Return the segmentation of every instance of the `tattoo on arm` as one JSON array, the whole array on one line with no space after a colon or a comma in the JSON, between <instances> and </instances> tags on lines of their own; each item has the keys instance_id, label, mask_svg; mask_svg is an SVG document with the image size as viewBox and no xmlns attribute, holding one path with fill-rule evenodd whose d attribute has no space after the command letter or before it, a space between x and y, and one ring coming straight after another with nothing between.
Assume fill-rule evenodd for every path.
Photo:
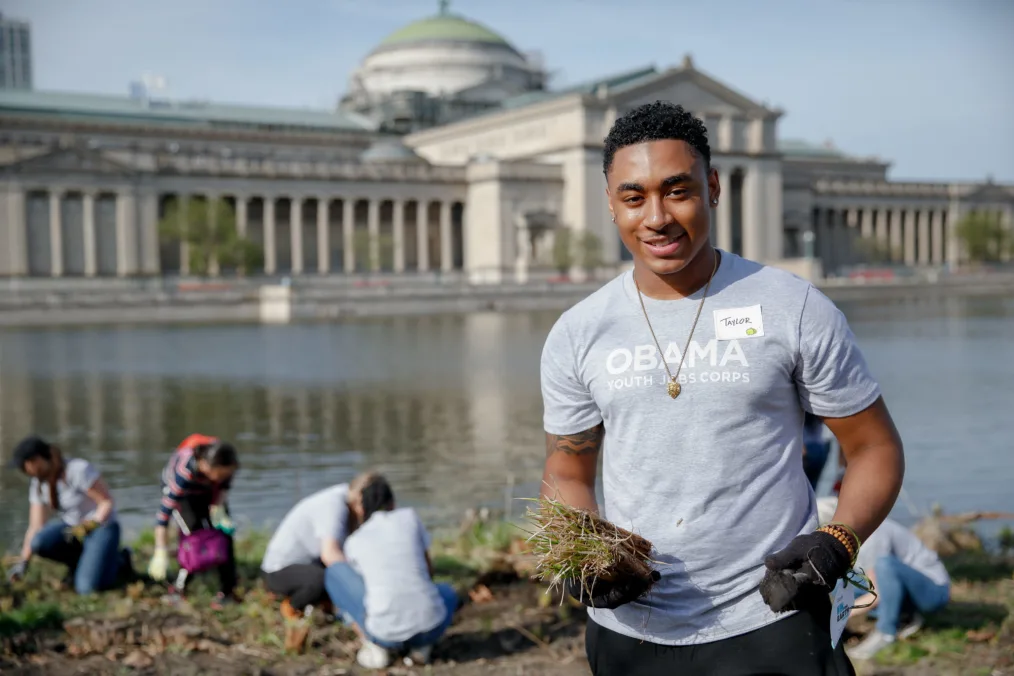
<instances>
[{"instance_id":1,"label":"tattoo on arm","mask_svg":"<svg viewBox=\"0 0 1014 676\"><path fill-rule=\"evenodd\" d=\"M604 424L601 423L594 427L578 433L567 435L561 435L547 434L546 438L547 448L547 457L557 452L561 452L573 456L580 456L599 452L604 435Z\"/></svg>"}]
</instances>

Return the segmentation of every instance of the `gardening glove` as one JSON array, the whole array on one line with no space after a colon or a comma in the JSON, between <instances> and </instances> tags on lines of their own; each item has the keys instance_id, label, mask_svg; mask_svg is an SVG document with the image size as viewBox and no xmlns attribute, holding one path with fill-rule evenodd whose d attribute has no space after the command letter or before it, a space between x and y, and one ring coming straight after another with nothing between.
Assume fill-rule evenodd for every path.
<instances>
[{"instance_id":1,"label":"gardening glove","mask_svg":"<svg viewBox=\"0 0 1014 676\"><path fill-rule=\"evenodd\" d=\"M148 567L148 575L154 580L158 582L165 581L168 567L168 554L166 548L156 548Z\"/></svg>"},{"instance_id":2,"label":"gardening glove","mask_svg":"<svg viewBox=\"0 0 1014 676\"><path fill-rule=\"evenodd\" d=\"M96 520L89 520L70 528L70 532L74 538L82 542L87 536L89 534L101 525Z\"/></svg>"},{"instance_id":3,"label":"gardening glove","mask_svg":"<svg viewBox=\"0 0 1014 676\"><path fill-rule=\"evenodd\" d=\"M210 514L213 526L227 535L232 536L235 531L235 525L225 508L221 505L213 505Z\"/></svg>"},{"instance_id":4,"label":"gardening glove","mask_svg":"<svg viewBox=\"0 0 1014 676\"><path fill-rule=\"evenodd\" d=\"M12 583L21 580L24 576L27 570L28 565L28 561L20 560L8 568L7 575L8 582Z\"/></svg>"},{"instance_id":5,"label":"gardening glove","mask_svg":"<svg viewBox=\"0 0 1014 676\"><path fill-rule=\"evenodd\" d=\"M586 606L597 608L614 609L638 599L648 590L653 583L658 581L661 576L659 572L653 570L647 578L635 579L629 579L616 583L596 578L587 578L583 589L581 580L572 578L565 583L565 589L568 594Z\"/></svg>"},{"instance_id":6,"label":"gardening glove","mask_svg":"<svg viewBox=\"0 0 1014 676\"><path fill-rule=\"evenodd\" d=\"M760 585L760 593L766 604L775 612L781 612L804 609L826 602L838 579L843 579L851 568L851 558L846 547L833 536L825 532L818 531L798 536L783 549L765 558L766 571Z\"/></svg>"}]
</instances>

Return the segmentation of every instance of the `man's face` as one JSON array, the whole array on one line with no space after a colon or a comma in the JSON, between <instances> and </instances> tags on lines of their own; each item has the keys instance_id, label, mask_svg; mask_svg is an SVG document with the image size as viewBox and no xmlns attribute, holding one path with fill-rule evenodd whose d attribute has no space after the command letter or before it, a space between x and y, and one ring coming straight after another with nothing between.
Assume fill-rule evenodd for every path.
<instances>
[{"instance_id":1,"label":"man's face","mask_svg":"<svg viewBox=\"0 0 1014 676\"><path fill-rule=\"evenodd\" d=\"M718 198L720 190L717 172L707 167L705 161L685 141L659 140L623 147L616 152L607 177L607 193L610 208L622 241L632 253L636 262L658 275L678 273L703 249L709 237L711 200Z\"/></svg>"}]
</instances>

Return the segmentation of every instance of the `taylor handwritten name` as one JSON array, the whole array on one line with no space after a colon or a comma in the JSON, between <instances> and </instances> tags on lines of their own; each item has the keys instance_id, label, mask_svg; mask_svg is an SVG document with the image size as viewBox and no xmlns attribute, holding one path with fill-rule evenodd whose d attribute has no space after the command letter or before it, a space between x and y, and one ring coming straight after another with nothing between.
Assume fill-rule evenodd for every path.
<instances>
[{"instance_id":1,"label":"taylor handwritten name","mask_svg":"<svg viewBox=\"0 0 1014 676\"><path fill-rule=\"evenodd\" d=\"M733 326L746 324L750 324L751 322L750 318L741 318L732 317L728 318L725 318L721 320L724 326Z\"/></svg>"}]
</instances>

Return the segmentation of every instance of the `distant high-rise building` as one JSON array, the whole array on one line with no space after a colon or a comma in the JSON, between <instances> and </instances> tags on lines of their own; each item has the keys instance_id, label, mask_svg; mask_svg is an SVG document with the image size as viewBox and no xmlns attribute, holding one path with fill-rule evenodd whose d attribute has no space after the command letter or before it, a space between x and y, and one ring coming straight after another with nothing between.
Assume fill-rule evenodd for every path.
<instances>
[{"instance_id":1,"label":"distant high-rise building","mask_svg":"<svg viewBox=\"0 0 1014 676\"><path fill-rule=\"evenodd\" d=\"M26 22L7 18L0 14L0 89L32 89L32 67L30 25Z\"/></svg>"}]
</instances>

